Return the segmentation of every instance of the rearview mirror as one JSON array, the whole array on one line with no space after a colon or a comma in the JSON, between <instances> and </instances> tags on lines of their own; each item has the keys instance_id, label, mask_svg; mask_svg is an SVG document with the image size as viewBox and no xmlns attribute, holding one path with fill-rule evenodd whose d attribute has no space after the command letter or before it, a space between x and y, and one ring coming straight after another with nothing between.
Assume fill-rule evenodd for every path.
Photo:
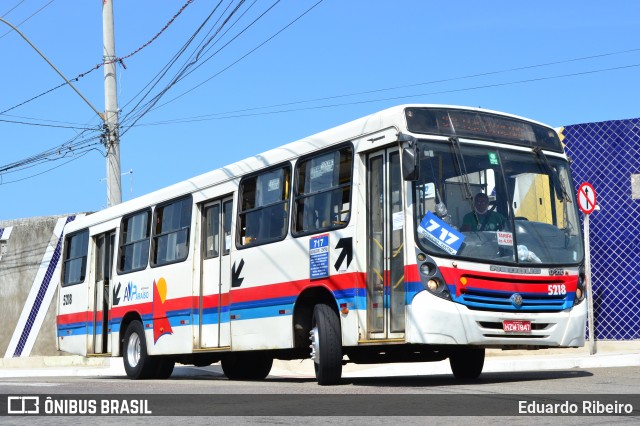
<instances>
[{"instance_id":1,"label":"rearview mirror","mask_svg":"<svg viewBox=\"0 0 640 426\"><path fill-rule=\"evenodd\" d=\"M402 148L402 173L404 181L415 181L419 180L419 150L415 138L408 135L398 134L398 139L400 142L404 142Z\"/></svg>"}]
</instances>

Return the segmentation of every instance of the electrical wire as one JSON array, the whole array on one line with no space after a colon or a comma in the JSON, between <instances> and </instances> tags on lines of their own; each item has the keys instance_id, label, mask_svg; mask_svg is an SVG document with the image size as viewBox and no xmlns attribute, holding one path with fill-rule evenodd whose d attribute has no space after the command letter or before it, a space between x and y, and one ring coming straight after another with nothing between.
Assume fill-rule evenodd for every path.
<instances>
[{"instance_id":1,"label":"electrical wire","mask_svg":"<svg viewBox=\"0 0 640 426\"><path fill-rule=\"evenodd\" d=\"M124 67L124 59L130 58L148 46L158 38L163 33L164 33L175 20L194 0L188 0L180 9L165 25L157 34L148 41L127 55L113 59L112 61L103 62L84 72L79 74L75 78L68 80L71 82L77 82L81 78L100 68L106 64L116 62L121 63ZM0 112L0 115L24 105L52 92L68 84L66 81L54 87L31 98L5 110ZM56 0L52 0L46 5L40 9L37 13ZM26 20L21 23L22 25ZM7 34L11 32L10 30Z\"/></svg>"},{"instance_id":2,"label":"electrical wire","mask_svg":"<svg viewBox=\"0 0 640 426\"><path fill-rule=\"evenodd\" d=\"M6 12L0 16L3 17L1 18L5 18L8 15L25 1L26 0L20 0L19 2Z\"/></svg>"},{"instance_id":3,"label":"electrical wire","mask_svg":"<svg viewBox=\"0 0 640 426\"><path fill-rule=\"evenodd\" d=\"M144 124L138 124L137 127L196 122L256 116L261 116L295 112L355 105L404 99L476 90L536 82L555 79L566 78L613 71L623 70L640 67L640 63L616 67L550 76L498 83L467 87L463 88L429 92L365 100L305 107L301 108L294 108L272 111L250 113L252 109L240 110L233 112L212 114L210 115L181 119L168 120L160 122ZM319 100L331 99L337 97L330 97L328 98L320 98ZM281 105L297 104L295 103L290 103ZM249 112L243 115L242 112ZM303 102L311 102L309 101L300 101Z\"/></svg>"},{"instance_id":4,"label":"electrical wire","mask_svg":"<svg viewBox=\"0 0 640 426\"><path fill-rule=\"evenodd\" d=\"M218 72L190 89L164 103L154 108L154 110L162 107L178 99L195 90L216 77L217 77L259 49L276 37L291 26L324 1L325 0L320 0L313 5L292 21L290 22L274 34L235 61Z\"/></svg>"},{"instance_id":5,"label":"electrical wire","mask_svg":"<svg viewBox=\"0 0 640 426\"><path fill-rule=\"evenodd\" d=\"M160 76L155 78L155 82L147 92L127 115L121 119L124 124L127 120L131 120L135 123L147 113L170 88L177 83L177 79L187 71L199 58L198 54L195 55L195 60L190 60L194 56L193 52L188 59L186 64L182 66L167 85L157 94L142 106L142 101L146 98L181 56L217 10L222 2L221 0L211 13L196 31L183 46L167 66L163 67L164 71ZM220 25L214 35L209 37L205 42L201 42L197 48L200 53L229 21L229 20L239 9L245 1L241 0ZM215 27L234 2L231 2L218 20L214 25Z\"/></svg>"},{"instance_id":6,"label":"electrical wire","mask_svg":"<svg viewBox=\"0 0 640 426\"><path fill-rule=\"evenodd\" d=\"M49 2L33 13L28 17L16 25L14 26L19 27L26 22L32 18L43 10L55 1L56 0L50 0ZM13 29L12 29L0 36L0 39L13 32Z\"/></svg>"},{"instance_id":7,"label":"electrical wire","mask_svg":"<svg viewBox=\"0 0 640 426\"><path fill-rule=\"evenodd\" d=\"M35 123L22 121L0 119L0 122L15 124L31 125L32 126L42 127L59 128L79 130L91 130L91 128L71 126L65 125L59 125L39 123Z\"/></svg>"},{"instance_id":8,"label":"electrical wire","mask_svg":"<svg viewBox=\"0 0 640 426\"><path fill-rule=\"evenodd\" d=\"M22 178L11 181L5 182L3 178L2 174L0 174L0 186L6 185L19 182L36 177L54 170L79 159L83 157L89 153L89 152L93 150L88 150L77 156L63 163L38 173Z\"/></svg>"}]
</instances>

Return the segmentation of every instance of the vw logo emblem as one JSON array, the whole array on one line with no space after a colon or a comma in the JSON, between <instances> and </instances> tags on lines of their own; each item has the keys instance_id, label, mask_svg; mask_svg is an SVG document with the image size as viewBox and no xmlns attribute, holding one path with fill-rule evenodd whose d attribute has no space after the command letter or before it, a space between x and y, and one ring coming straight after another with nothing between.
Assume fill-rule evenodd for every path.
<instances>
[{"instance_id":1,"label":"vw logo emblem","mask_svg":"<svg viewBox=\"0 0 640 426\"><path fill-rule=\"evenodd\" d=\"M522 295L516 293L511 296L510 300L514 307L519 308L522 306L523 300Z\"/></svg>"}]
</instances>

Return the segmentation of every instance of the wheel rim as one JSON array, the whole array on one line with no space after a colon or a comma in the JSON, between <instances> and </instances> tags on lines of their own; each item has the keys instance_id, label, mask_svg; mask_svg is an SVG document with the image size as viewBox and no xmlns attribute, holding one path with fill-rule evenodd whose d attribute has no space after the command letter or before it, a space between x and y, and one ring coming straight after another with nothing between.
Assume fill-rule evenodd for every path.
<instances>
[{"instance_id":1,"label":"wheel rim","mask_svg":"<svg viewBox=\"0 0 640 426\"><path fill-rule=\"evenodd\" d=\"M316 325L310 332L310 338L311 346L310 344L311 352L311 359L318 365L320 361L320 351L319 347L320 343L318 327Z\"/></svg>"},{"instance_id":2,"label":"wheel rim","mask_svg":"<svg viewBox=\"0 0 640 426\"><path fill-rule=\"evenodd\" d=\"M127 358L128 364L132 367L136 367L140 360L140 339L137 333L132 333L129 337L127 345Z\"/></svg>"}]
</instances>

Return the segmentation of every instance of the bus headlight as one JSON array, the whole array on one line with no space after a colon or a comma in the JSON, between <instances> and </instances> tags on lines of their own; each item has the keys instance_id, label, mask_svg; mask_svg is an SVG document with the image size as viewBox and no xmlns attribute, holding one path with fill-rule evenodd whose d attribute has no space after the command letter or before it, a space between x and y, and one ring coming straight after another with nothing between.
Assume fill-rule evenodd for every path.
<instances>
[{"instance_id":1,"label":"bus headlight","mask_svg":"<svg viewBox=\"0 0 640 426\"><path fill-rule=\"evenodd\" d=\"M430 277L434 276L437 271L437 269L436 265L430 262L426 262L420 265L420 270L421 274L426 275L424 276Z\"/></svg>"},{"instance_id":2,"label":"bus headlight","mask_svg":"<svg viewBox=\"0 0 640 426\"><path fill-rule=\"evenodd\" d=\"M451 300L451 296L444 280L434 260L422 253L419 253L417 257L419 262L418 269L420 273L420 278L423 286L431 293L439 297L449 300Z\"/></svg>"},{"instance_id":3,"label":"bus headlight","mask_svg":"<svg viewBox=\"0 0 640 426\"><path fill-rule=\"evenodd\" d=\"M427 284L427 288L432 292L435 292L439 289L438 288L440 285L437 279L430 279Z\"/></svg>"}]
</instances>

